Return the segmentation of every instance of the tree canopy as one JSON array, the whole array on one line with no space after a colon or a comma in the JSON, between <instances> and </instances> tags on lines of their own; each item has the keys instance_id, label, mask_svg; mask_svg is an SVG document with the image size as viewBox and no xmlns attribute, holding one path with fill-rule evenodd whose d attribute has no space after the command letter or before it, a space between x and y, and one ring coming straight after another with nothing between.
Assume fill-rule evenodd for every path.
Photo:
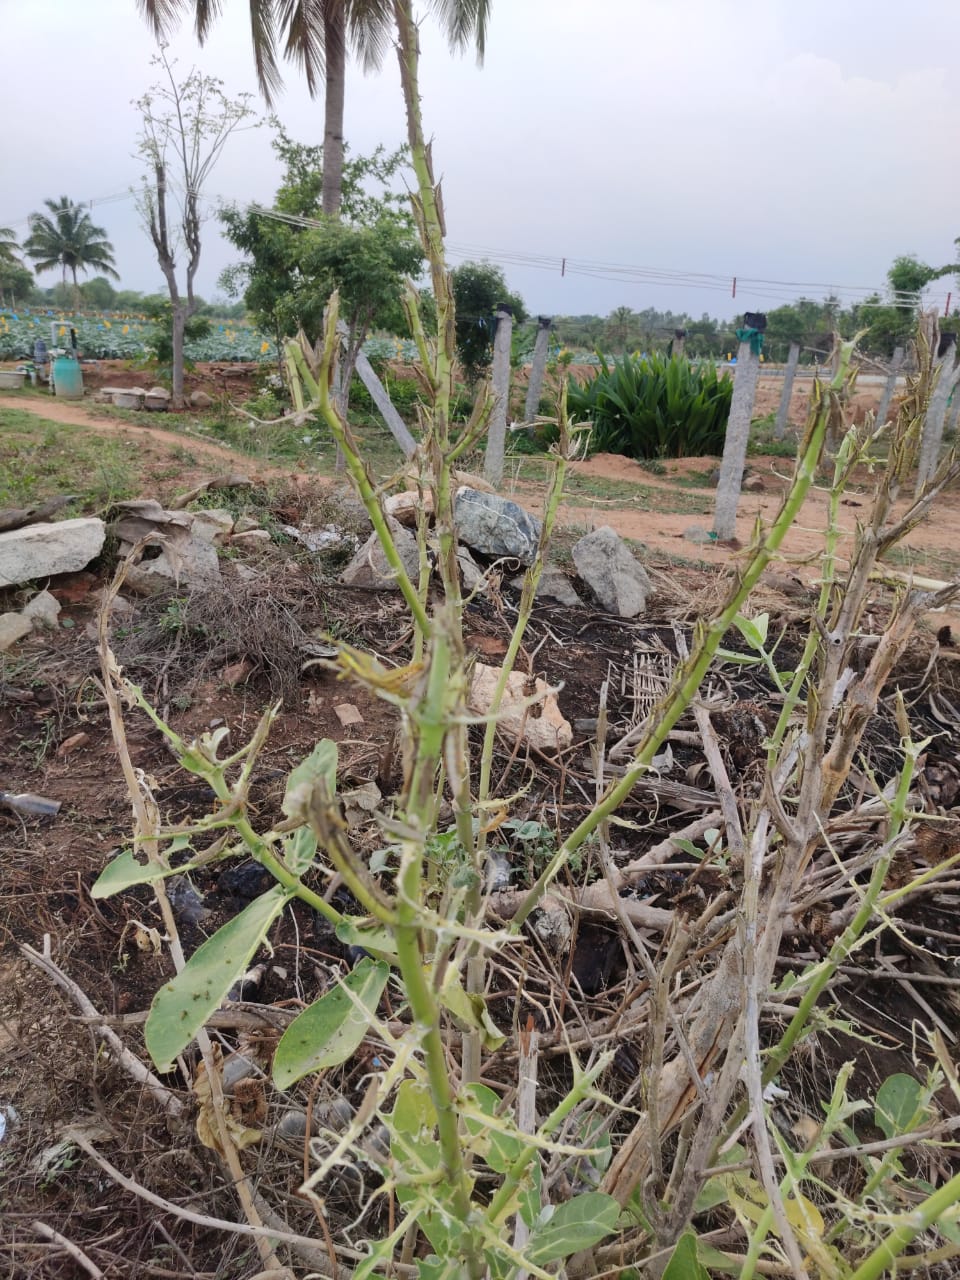
<instances>
[{"instance_id":1,"label":"tree canopy","mask_svg":"<svg viewBox=\"0 0 960 1280\"><path fill-rule=\"evenodd\" d=\"M219 211L227 239L244 254L244 261L224 272L220 283L234 296L241 294L255 321L280 341L302 329L313 343L320 336L326 303L335 288L341 293L341 312L350 332L349 348L358 348L372 327L399 333L406 331L401 302L404 280L420 274L423 256L403 194L393 186L405 158L404 150L389 154L381 147L368 157L347 158L344 164L341 218L324 217L320 207L323 179L322 148L294 142L279 126L273 145L285 168L271 211L229 206Z\"/></svg>"},{"instance_id":2,"label":"tree canopy","mask_svg":"<svg viewBox=\"0 0 960 1280\"><path fill-rule=\"evenodd\" d=\"M458 355L468 382L476 382L484 373L491 363L496 325L495 314L498 304L506 304L511 308L515 322L520 325L528 315L523 299L509 289L503 271L497 266L487 261L476 262L466 261L451 271L456 315L456 338Z\"/></svg>"}]
</instances>

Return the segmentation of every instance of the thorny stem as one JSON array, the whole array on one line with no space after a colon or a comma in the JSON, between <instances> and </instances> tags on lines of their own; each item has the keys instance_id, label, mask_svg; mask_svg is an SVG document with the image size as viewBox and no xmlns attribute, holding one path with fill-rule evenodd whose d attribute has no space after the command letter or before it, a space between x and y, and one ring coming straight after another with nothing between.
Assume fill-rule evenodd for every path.
<instances>
[{"instance_id":1,"label":"thorny stem","mask_svg":"<svg viewBox=\"0 0 960 1280\"><path fill-rule=\"evenodd\" d=\"M670 732L694 698L724 635L767 566L773 558L801 507L814 480L829 416L824 410L811 423L791 487L772 526L761 541L760 530L748 564L720 613L706 627L700 626L689 657L680 667L673 688L651 715L648 730L635 751L635 762L618 782L612 785L594 809L562 843L526 896L511 924L511 932L517 933L562 867L591 834L622 804L661 748Z\"/></svg>"},{"instance_id":2,"label":"thorny stem","mask_svg":"<svg viewBox=\"0 0 960 1280\"><path fill-rule=\"evenodd\" d=\"M430 631L430 621L417 592L407 573L395 544L379 498L356 449L348 428L329 392L329 373L337 340L338 294L333 293L326 312L323 354L318 379L314 379L309 370L302 350L298 343L289 342L287 349L304 384L319 407L345 457L348 470L373 526L388 563L417 627L427 636Z\"/></svg>"}]
</instances>

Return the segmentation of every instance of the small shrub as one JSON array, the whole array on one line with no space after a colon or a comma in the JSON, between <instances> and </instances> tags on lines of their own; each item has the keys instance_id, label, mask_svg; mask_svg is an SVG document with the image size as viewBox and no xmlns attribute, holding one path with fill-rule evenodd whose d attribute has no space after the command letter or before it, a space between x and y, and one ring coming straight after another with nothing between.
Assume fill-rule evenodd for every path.
<instances>
[{"instance_id":1,"label":"small shrub","mask_svg":"<svg viewBox=\"0 0 960 1280\"><path fill-rule=\"evenodd\" d=\"M696 365L682 358L655 354L643 356L626 355L611 365L600 355L597 372L583 385L571 376L568 385L569 412L577 421L592 422L591 450L616 453L637 459L714 455L722 453L733 388L732 381L725 375L719 377L712 361Z\"/></svg>"}]
</instances>

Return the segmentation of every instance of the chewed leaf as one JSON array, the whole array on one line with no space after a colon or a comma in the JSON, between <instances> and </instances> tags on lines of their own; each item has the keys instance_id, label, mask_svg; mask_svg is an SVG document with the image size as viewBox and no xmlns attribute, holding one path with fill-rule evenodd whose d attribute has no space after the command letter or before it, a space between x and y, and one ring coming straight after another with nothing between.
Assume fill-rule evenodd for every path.
<instances>
[{"instance_id":1,"label":"chewed leaf","mask_svg":"<svg viewBox=\"0 0 960 1280\"><path fill-rule=\"evenodd\" d=\"M189 868L189 863L174 867L164 867L150 861L143 862L138 860L131 848L123 851L105 866L92 887L91 894L94 899L105 899L132 886L153 882L180 873ZM168 845L165 855L191 847L184 836Z\"/></svg>"},{"instance_id":2,"label":"chewed leaf","mask_svg":"<svg viewBox=\"0 0 960 1280\"><path fill-rule=\"evenodd\" d=\"M160 1071L170 1070L175 1059L191 1041L209 1016L219 1007L233 983L243 974L255 952L264 941L271 926L293 893L278 884L259 897L202 944L194 953L182 971L170 982L161 987L154 998L145 1028L145 1040L152 1059Z\"/></svg>"},{"instance_id":3,"label":"chewed leaf","mask_svg":"<svg viewBox=\"0 0 960 1280\"><path fill-rule=\"evenodd\" d=\"M323 778L331 795L335 792L338 751L336 743L328 739L322 739L315 747L309 756L290 773L281 807L287 817L295 820L306 821L308 805L317 780Z\"/></svg>"},{"instance_id":4,"label":"chewed leaf","mask_svg":"<svg viewBox=\"0 0 960 1280\"><path fill-rule=\"evenodd\" d=\"M389 965L365 958L334 988L297 1016L287 1029L278 1044L274 1059L273 1077L277 1088L287 1088L308 1073L341 1064L352 1056L369 1028L369 1016L374 1014L389 976Z\"/></svg>"}]
</instances>

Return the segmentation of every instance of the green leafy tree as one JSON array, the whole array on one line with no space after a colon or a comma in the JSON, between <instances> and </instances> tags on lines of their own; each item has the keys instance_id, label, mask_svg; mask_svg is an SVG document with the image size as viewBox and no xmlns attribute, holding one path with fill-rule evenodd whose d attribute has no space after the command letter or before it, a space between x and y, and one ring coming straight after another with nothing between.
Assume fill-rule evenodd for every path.
<instances>
[{"instance_id":1,"label":"green leafy tree","mask_svg":"<svg viewBox=\"0 0 960 1280\"><path fill-rule=\"evenodd\" d=\"M630 346L635 345L639 326L639 319L631 308L624 306L620 306L610 313L607 321L605 334L608 345L614 350L624 354Z\"/></svg>"},{"instance_id":2,"label":"green leafy tree","mask_svg":"<svg viewBox=\"0 0 960 1280\"><path fill-rule=\"evenodd\" d=\"M32 272L21 263L14 260L0 259L0 306L16 307L20 302L27 300L35 284Z\"/></svg>"},{"instance_id":3,"label":"green leafy tree","mask_svg":"<svg viewBox=\"0 0 960 1280\"><path fill-rule=\"evenodd\" d=\"M80 286L81 299L86 307L97 310L109 310L115 308L117 292L105 276L97 276Z\"/></svg>"},{"instance_id":4,"label":"green leafy tree","mask_svg":"<svg viewBox=\"0 0 960 1280\"><path fill-rule=\"evenodd\" d=\"M452 278L456 317L456 339L458 355L467 381L472 384L481 378L491 363L496 322L495 313L498 303L504 303L511 306L515 322L522 323L527 314L523 299L508 288L503 271L498 267L486 261L479 262L467 261L452 270Z\"/></svg>"},{"instance_id":5,"label":"green leafy tree","mask_svg":"<svg viewBox=\"0 0 960 1280\"><path fill-rule=\"evenodd\" d=\"M344 111L347 49L352 45L366 70L379 68L386 49L392 45L393 4L386 0L250 0L251 38L260 90L270 105L282 83L278 62L278 48L303 71L311 97L324 85L324 163L321 208L326 215L337 216L340 212L344 161ZM442 24L452 48L464 48L473 41L479 57L483 56L489 12L489 0L431 0L430 6ZM202 45L222 6L209 0L136 0L140 8L161 41L185 12L193 14L197 36Z\"/></svg>"},{"instance_id":6,"label":"green leafy tree","mask_svg":"<svg viewBox=\"0 0 960 1280\"><path fill-rule=\"evenodd\" d=\"M63 195L59 201L45 200L47 214L36 212L29 216L30 234L24 245L25 253L35 261L38 272L60 268L64 285L69 274L73 281L75 305L79 300L78 274L94 270L118 280L112 245L106 237L106 230L92 222L83 205L75 203Z\"/></svg>"},{"instance_id":7,"label":"green leafy tree","mask_svg":"<svg viewBox=\"0 0 960 1280\"><path fill-rule=\"evenodd\" d=\"M34 283L33 275L25 266L20 257L20 247L12 228L0 227L0 305L16 305L17 300L25 298L29 293Z\"/></svg>"},{"instance_id":8,"label":"green leafy tree","mask_svg":"<svg viewBox=\"0 0 960 1280\"><path fill-rule=\"evenodd\" d=\"M405 157L404 150L389 154L381 147L369 157L348 158L343 169L343 195L339 220L322 214L323 148L296 143L280 129L273 144L284 166L284 178L273 203L279 218L255 209L223 208L219 214L228 240L244 253L245 261L225 271L220 281L232 296L242 292L246 306L259 326L275 335L279 351L283 338L302 330L314 344L322 333L324 309L333 290L341 291L341 312L348 330L340 379L346 395L359 349L372 327L400 332L406 327L401 302L404 280L420 273L423 255L403 193L393 187Z\"/></svg>"}]
</instances>

